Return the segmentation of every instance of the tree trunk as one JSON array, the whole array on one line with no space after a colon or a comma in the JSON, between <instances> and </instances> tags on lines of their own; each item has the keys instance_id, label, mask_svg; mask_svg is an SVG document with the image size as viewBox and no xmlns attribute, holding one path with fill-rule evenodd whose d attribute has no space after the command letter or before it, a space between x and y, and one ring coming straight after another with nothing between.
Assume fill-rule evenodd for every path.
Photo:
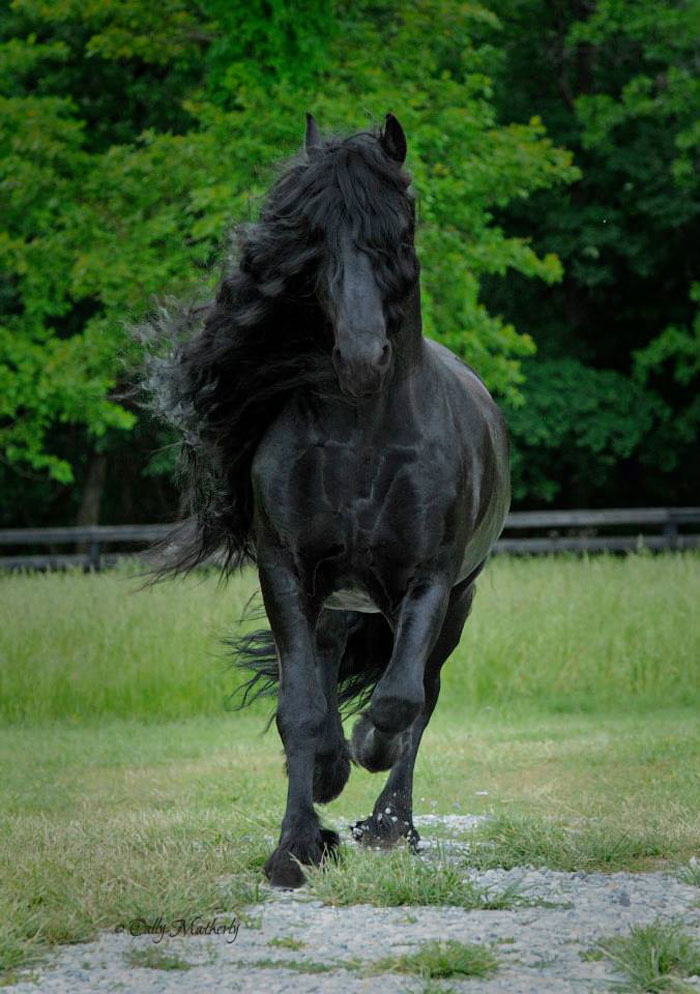
<instances>
[{"instance_id":1,"label":"tree trunk","mask_svg":"<svg viewBox=\"0 0 700 994\"><path fill-rule=\"evenodd\" d=\"M99 523L99 517L100 505L106 477L107 463L107 456L103 453L93 453L89 463L76 520L78 526L95 525Z\"/></svg>"},{"instance_id":2,"label":"tree trunk","mask_svg":"<svg viewBox=\"0 0 700 994\"><path fill-rule=\"evenodd\" d=\"M99 521L100 504L106 478L107 458L104 453L93 453L89 463L76 520L78 526L98 525ZM77 554L85 556L84 570L100 569L100 547L98 542L91 543L77 543L76 548Z\"/></svg>"}]
</instances>

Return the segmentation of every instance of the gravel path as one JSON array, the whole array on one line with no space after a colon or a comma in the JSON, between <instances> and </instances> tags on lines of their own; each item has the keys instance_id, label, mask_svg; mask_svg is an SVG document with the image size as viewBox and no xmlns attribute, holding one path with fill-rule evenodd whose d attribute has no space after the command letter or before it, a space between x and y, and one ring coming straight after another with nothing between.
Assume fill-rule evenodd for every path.
<instances>
[{"instance_id":1,"label":"gravel path","mask_svg":"<svg viewBox=\"0 0 700 994\"><path fill-rule=\"evenodd\" d=\"M452 939L493 945L501 966L490 980L441 981L443 988L470 994L567 994L610 991L618 977L607 961L581 958L596 940L660 918L682 921L686 931L700 938L699 890L663 873L629 874L560 873L544 869L521 868L516 870L469 871L468 876L483 887L499 890L519 880L525 895L555 903L556 907L526 907L510 911L468 911L451 907L378 908L366 906L327 908L302 892L274 892L268 902L248 909L247 924L241 924L234 941L231 935L168 937L156 944L151 937L103 932L96 942L62 947L33 975L5 988L13 994L88 994L111 991L127 994L173 994L177 992L296 994L368 994L380 987L383 994L422 992L424 985L418 978L387 973L380 976L358 969L339 969L337 964L353 960L368 964L389 954L410 952L427 939ZM135 950L153 950L180 957L190 968L168 970L129 966L126 956ZM433 824L462 831L477 823L473 816L425 816L416 820L426 836ZM305 944L298 949L281 946L275 941L292 939ZM331 972L312 972L318 963L332 967ZM430 858L432 846L428 841L424 858ZM306 966L308 973L288 965ZM692 984L700 990L700 977Z\"/></svg>"}]
</instances>

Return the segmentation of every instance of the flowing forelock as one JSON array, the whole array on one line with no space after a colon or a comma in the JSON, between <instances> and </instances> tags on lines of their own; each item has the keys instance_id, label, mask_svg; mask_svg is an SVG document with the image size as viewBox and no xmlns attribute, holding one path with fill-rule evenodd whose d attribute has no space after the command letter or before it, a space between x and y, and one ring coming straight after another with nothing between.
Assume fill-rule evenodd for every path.
<instances>
[{"instance_id":1,"label":"flowing forelock","mask_svg":"<svg viewBox=\"0 0 700 994\"><path fill-rule=\"evenodd\" d=\"M304 154L291 162L279 177L264 202L259 221L244 231L241 238L240 270L254 281L263 299L270 301L293 292L295 280L308 291L333 284L342 255L341 241L348 236L355 247L371 256L380 290L388 302L400 297L417 277L417 262L413 248L414 222L414 202L408 174L383 151L377 134L363 133L348 138L325 140L310 158Z\"/></svg>"}]
</instances>

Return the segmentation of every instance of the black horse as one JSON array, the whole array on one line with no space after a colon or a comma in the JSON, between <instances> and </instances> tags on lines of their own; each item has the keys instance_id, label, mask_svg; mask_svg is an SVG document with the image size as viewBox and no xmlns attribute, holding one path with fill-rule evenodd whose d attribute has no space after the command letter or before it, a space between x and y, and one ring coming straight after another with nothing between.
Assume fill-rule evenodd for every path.
<instances>
[{"instance_id":1,"label":"black horse","mask_svg":"<svg viewBox=\"0 0 700 994\"><path fill-rule=\"evenodd\" d=\"M481 380L445 348L422 337L418 262L414 248L414 205L405 171L406 139L398 120L389 113L380 132L323 141L313 118L308 116L304 151L281 175L264 201L259 221L242 233L238 262L221 281L216 300L165 326L179 345L155 365L153 379L159 408L182 430L188 523L172 538L169 571L187 570L223 547L229 570L255 560L272 633L242 640L243 662L256 670L247 690L257 693L278 683L277 725L287 755L288 797L279 843L264 867L273 885L295 888L305 881L300 864L317 865L338 846L337 834L321 827L314 805L337 797L348 779L351 760L371 771L392 770L370 816L353 827L356 840L377 844L419 839L412 822L412 777L419 743L438 699L441 667L458 642L472 602L475 581L502 527L509 503L508 441L503 419ZM347 746L338 709L347 703L364 708Z\"/></svg>"}]
</instances>

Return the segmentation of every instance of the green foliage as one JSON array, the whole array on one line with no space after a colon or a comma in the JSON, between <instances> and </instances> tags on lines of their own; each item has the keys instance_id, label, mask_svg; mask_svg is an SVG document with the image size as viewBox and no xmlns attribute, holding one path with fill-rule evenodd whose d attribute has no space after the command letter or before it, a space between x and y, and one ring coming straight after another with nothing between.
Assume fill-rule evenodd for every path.
<instances>
[{"instance_id":1,"label":"green foliage","mask_svg":"<svg viewBox=\"0 0 700 994\"><path fill-rule=\"evenodd\" d=\"M670 326L665 328L663 332L647 346L634 354L635 372L638 379L643 383L647 383L655 373L659 372L667 362L672 364L672 376L681 386L689 386L700 373L700 310L694 318L692 329ZM700 305L700 283L694 283L691 292L691 298Z\"/></svg>"},{"instance_id":2,"label":"green foliage","mask_svg":"<svg viewBox=\"0 0 700 994\"><path fill-rule=\"evenodd\" d=\"M598 0L591 4L548 4L541 0L510 0L501 6L505 58L495 75L497 107L521 120L540 113L552 138L572 149L582 173L580 181L563 195L545 191L524 203L511 202L498 220L532 235L535 250L557 252L567 276L553 291L515 278L507 294L496 282L488 285L484 301L534 338L543 360L578 359L581 373L578 385L569 374L566 392L573 410L557 410L566 426L548 421L539 432L534 422L554 412L553 389L545 369L530 363L527 384L521 389L532 414L516 425L519 467L529 464L528 477L521 475L515 494L533 500L563 499L572 505L605 494L607 502L693 503L699 480L696 455L700 410L697 400L698 325L688 288L697 276L697 236L700 213L699 127L700 83L697 73L699 7L696 0L662 3L657 0ZM592 405L598 408L596 435L609 435L594 464L582 457L580 431L568 426ZM628 422L612 431L603 396L604 383L616 375L619 392L611 418ZM536 452L530 450L530 436L521 432L525 422L540 436ZM587 434L593 415L584 413Z\"/></svg>"},{"instance_id":3,"label":"green foliage","mask_svg":"<svg viewBox=\"0 0 700 994\"><path fill-rule=\"evenodd\" d=\"M43 33L58 32L67 26L73 34L81 28L86 29L85 54L88 58L100 56L110 60L140 58L143 62L169 64L196 51L198 45L209 40L198 35L209 25L201 25L199 12L196 5L180 0L169 0L155 5L145 0L120 0L110 3L96 0L13 0L12 10L21 17L20 23L36 25Z\"/></svg>"},{"instance_id":4,"label":"green foliage","mask_svg":"<svg viewBox=\"0 0 700 994\"><path fill-rule=\"evenodd\" d=\"M650 278L669 247L658 242L659 236L673 235L698 219L700 180L694 161L700 148L697 116L700 105L700 80L697 75L698 29L698 3L694 0L668 5L646 0L630 5L618 0L599 0L590 19L573 23L566 40L568 50L591 51L590 92L580 92L575 101L575 113L581 128L582 147L593 152L591 180L606 178L606 197L614 212L609 258L598 265L607 270L606 280L613 279L613 255L624 259L632 272Z\"/></svg>"},{"instance_id":5,"label":"green foliage","mask_svg":"<svg viewBox=\"0 0 700 994\"><path fill-rule=\"evenodd\" d=\"M593 5L553 5L537 0L462 5L443 0L288 1L147 0L15 0L0 16L0 440L5 464L46 481L24 485L23 507L45 508L71 484L81 485L92 451L107 452L113 475L130 455L154 481L172 465L171 451L124 393L139 357L124 328L165 295L197 296L213 283L230 224L254 217L277 161L300 147L304 110L313 109L324 131L341 132L378 124L388 109L398 114L409 136L409 163L417 189L425 330L470 362L507 405L514 438L515 498L532 502L689 502L700 479L693 456L700 426L697 228L700 212L700 83L696 74L698 1L599 0ZM18 514L17 487L1 469L11 519ZM124 502L110 482L111 506Z\"/></svg>"},{"instance_id":6,"label":"green foliage","mask_svg":"<svg viewBox=\"0 0 700 994\"><path fill-rule=\"evenodd\" d=\"M540 120L502 127L493 109L488 74L493 46L473 41L478 32L498 22L486 8L428 0L417 7L403 0L377 8L309 0L303 5L205 3L204 9L176 0L155 7L140 0L118 0L108 4L17 0L0 21L0 54L9 76L0 125L0 186L7 205L0 234L5 274L0 293L4 309L0 437L7 462L46 471L57 481L70 482L79 445L66 446L55 426L66 425L92 449L123 450L137 415L119 400L136 358L124 327L151 306L154 295L198 293L206 282L231 220L251 217L270 179L270 165L299 147L305 107L313 107L325 129L357 130L380 120L389 108L400 114L410 138L410 162L420 196L420 248L424 269L426 330L472 362L495 390L517 401L520 358L534 351L531 339L488 311L478 297L484 276L514 271L552 283L562 276L556 255L536 253L526 238L511 237L493 223L492 210L578 176L569 154L548 140Z\"/></svg>"},{"instance_id":7,"label":"green foliage","mask_svg":"<svg viewBox=\"0 0 700 994\"><path fill-rule=\"evenodd\" d=\"M526 404L508 409L508 420L514 444L512 460L514 498L521 499L531 496L550 502L564 490L577 495L577 503L585 507L596 489L604 485L619 464L635 455L652 431L667 422L670 412L662 401L639 384L615 371L593 369L574 359L532 361L525 368L527 380ZM553 451L558 454L557 475L553 478L551 464Z\"/></svg>"},{"instance_id":8,"label":"green foliage","mask_svg":"<svg viewBox=\"0 0 700 994\"><path fill-rule=\"evenodd\" d=\"M205 0L202 7L213 21L212 41L206 56L207 70L207 91L216 102L236 105L240 89L246 89L252 80L263 85L268 81L283 79L296 84L308 84L326 63L326 44L334 32L335 22L332 0L296 0L295 4L284 0Z\"/></svg>"}]
</instances>

